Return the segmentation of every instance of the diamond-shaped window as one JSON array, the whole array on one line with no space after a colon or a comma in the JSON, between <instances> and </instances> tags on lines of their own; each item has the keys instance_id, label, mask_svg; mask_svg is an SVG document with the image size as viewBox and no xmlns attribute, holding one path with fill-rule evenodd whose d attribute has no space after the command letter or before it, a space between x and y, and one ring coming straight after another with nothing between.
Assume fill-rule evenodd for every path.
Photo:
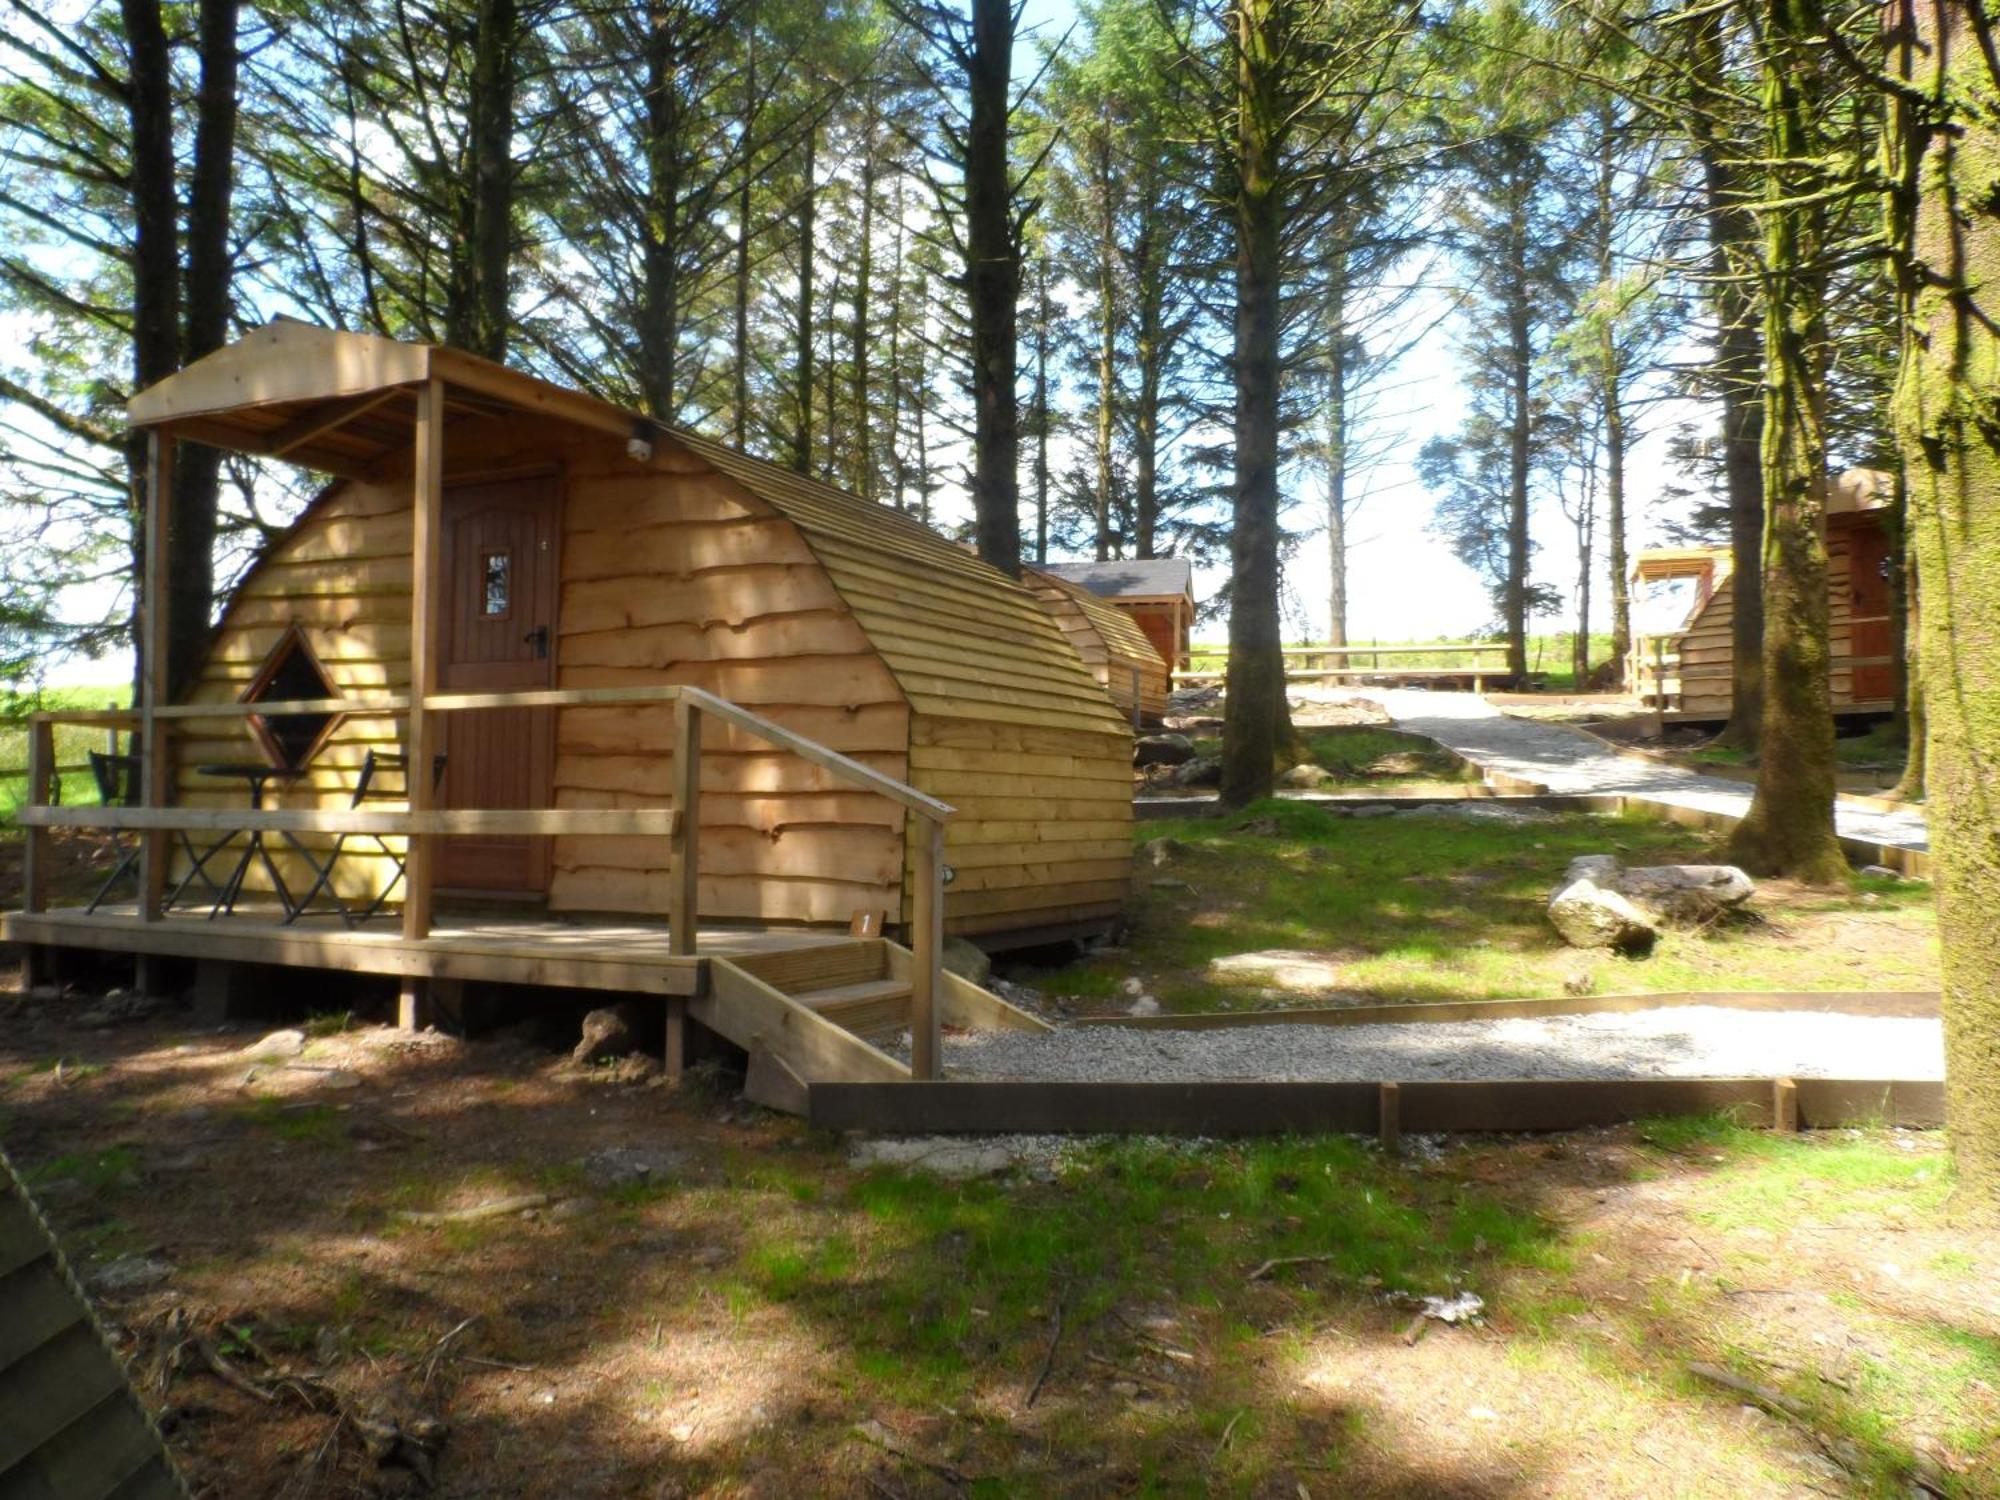
<instances>
[{"instance_id":1,"label":"diamond-shaped window","mask_svg":"<svg viewBox=\"0 0 2000 1500\"><path fill-rule=\"evenodd\" d=\"M340 691L317 660L302 630L291 625L258 672L242 702L289 702L325 700L341 697ZM335 713L251 715L248 725L272 764L288 770L304 769L333 730L341 715Z\"/></svg>"}]
</instances>

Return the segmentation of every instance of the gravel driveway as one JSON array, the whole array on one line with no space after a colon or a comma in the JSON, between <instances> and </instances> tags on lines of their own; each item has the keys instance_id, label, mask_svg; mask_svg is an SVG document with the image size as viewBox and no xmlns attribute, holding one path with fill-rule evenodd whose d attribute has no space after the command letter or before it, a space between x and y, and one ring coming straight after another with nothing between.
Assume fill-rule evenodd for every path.
<instances>
[{"instance_id":1,"label":"gravel driveway","mask_svg":"<svg viewBox=\"0 0 2000 1500\"><path fill-rule=\"evenodd\" d=\"M1682 1006L1635 1012L1483 1021L1350 1026L1272 1025L1190 1030L1123 1027L1066 1027L1051 1033L983 1032L946 1037L943 1062L953 1076L1017 1079L1172 1081L1251 1079L1275 1081L1527 1079L1775 1076L1926 1080L1943 1077L1941 1027L1936 1019L1865 1017L1829 1012L1753 1012L1713 1006Z\"/></svg>"},{"instance_id":2,"label":"gravel driveway","mask_svg":"<svg viewBox=\"0 0 2000 1500\"><path fill-rule=\"evenodd\" d=\"M1356 695L1381 704L1400 728L1431 738L1484 768L1547 784L1552 793L1628 795L1738 817L1747 813L1752 795L1750 786L1676 767L1617 755L1585 735L1563 726L1510 717L1471 693L1372 688ZM1843 803L1836 810L1837 829L1844 836L1914 850L1928 849L1927 829L1919 812L1881 813Z\"/></svg>"}]
</instances>

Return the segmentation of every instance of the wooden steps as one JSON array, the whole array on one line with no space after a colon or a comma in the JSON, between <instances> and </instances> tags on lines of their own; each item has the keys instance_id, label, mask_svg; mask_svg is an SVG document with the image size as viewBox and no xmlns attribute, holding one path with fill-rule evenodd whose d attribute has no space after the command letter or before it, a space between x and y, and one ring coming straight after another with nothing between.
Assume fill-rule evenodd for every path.
<instances>
[{"instance_id":1,"label":"wooden steps","mask_svg":"<svg viewBox=\"0 0 2000 1500\"><path fill-rule=\"evenodd\" d=\"M708 960L708 990L689 1004L689 1016L752 1054L745 1094L769 1106L801 1113L814 1083L908 1081L909 1065L881 1049L905 1044L912 1020L913 979L911 951L886 939L857 940ZM960 977L946 973L936 995L941 1024L958 1029L1046 1029L1046 1024Z\"/></svg>"}]
</instances>

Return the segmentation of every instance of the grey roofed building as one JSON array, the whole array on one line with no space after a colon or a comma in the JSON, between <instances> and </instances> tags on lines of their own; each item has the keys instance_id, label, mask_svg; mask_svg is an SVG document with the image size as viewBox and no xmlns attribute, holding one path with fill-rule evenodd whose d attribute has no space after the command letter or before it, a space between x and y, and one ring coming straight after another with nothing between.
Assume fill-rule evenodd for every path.
<instances>
[{"instance_id":1,"label":"grey roofed building","mask_svg":"<svg viewBox=\"0 0 2000 1500\"><path fill-rule=\"evenodd\" d=\"M1050 563L1041 566L1042 570L1083 587L1099 597L1117 598L1193 596L1192 565L1186 558L1170 558Z\"/></svg>"}]
</instances>

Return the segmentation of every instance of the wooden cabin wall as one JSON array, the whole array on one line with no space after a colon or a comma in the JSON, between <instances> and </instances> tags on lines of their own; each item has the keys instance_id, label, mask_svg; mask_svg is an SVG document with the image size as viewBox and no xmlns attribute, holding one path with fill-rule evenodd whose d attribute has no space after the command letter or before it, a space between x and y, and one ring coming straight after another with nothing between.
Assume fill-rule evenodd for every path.
<instances>
[{"instance_id":1,"label":"wooden cabin wall","mask_svg":"<svg viewBox=\"0 0 2000 1500\"><path fill-rule=\"evenodd\" d=\"M1679 710L1704 717L1727 718L1731 705L1733 579L1722 580L1679 638L1680 674ZM1827 534L1830 623L1829 634L1831 697L1836 709L1855 704L1853 659L1854 653L1852 566L1853 538L1857 527L1881 524L1875 513L1830 517Z\"/></svg>"},{"instance_id":2,"label":"wooden cabin wall","mask_svg":"<svg viewBox=\"0 0 2000 1500\"><path fill-rule=\"evenodd\" d=\"M702 465L666 452L642 468L615 441L527 420L461 438L452 470L491 477L557 462L564 490L555 685L566 688L686 683L706 688L901 779L908 773L909 714L899 689L790 523ZM901 903L902 812L884 799L843 787L796 757L710 725L703 762L701 915L713 919L845 921L856 908L895 912ZM235 702L291 622L297 621L342 691L405 691L409 681L411 513L406 479L375 485L345 484L323 498L233 597L195 695L196 700ZM668 806L672 781L671 707L561 709L557 716L553 800L556 807ZM665 913L670 875L659 839L557 837L548 902L554 910ZM272 796L274 807L346 807L367 748L400 749L400 722L351 717L314 759L309 778ZM199 776L197 762L262 759L245 726L209 732L181 747L180 797L191 806L242 806L243 787ZM371 839L350 840L337 874L343 897L368 898L394 873ZM295 892L313 877L302 860L285 853L279 867ZM331 838L304 836L307 847L323 851Z\"/></svg>"},{"instance_id":3,"label":"wooden cabin wall","mask_svg":"<svg viewBox=\"0 0 2000 1500\"><path fill-rule=\"evenodd\" d=\"M901 691L794 526L776 511L698 461L667 450L642 472L617 447L602 445L568 473L558 634L558 686L578 688L673 682L702 687L901 780L907 777L910 716ZM895 913L901 902L903 811L885 799L843 784L797 757L709 722L702 759L701 911L704 918L845 922L857 909ZM557 726L556 806L671 806L673 713L664 706L563 709ZM671 873L659 841L569 837L556 839L550 906L565 910L665 912Z\"/></svg>"},{"instance_id":4,"label":"wooden cabin wall","mask_svg":"<svg viewBox=\"0 0 2000 1500\"><path fill-rule=\"evenodd\" d=\"M323 668L342 693L401 693L409 686L411 586L411 514L407 481L344 484L320 498L274 552L253 569L233 594L188 702L236 703L292 624L297 623ZM352 716L344 718L297 783L270 783L266 805L281 807L346 807L368 749L391 753L401 748L401 723L393 718ZM245 720L194 721L174 729L177 800L190 807L229 808L247 805L245 785L200 774L203 763L261 763L265 759ZM394 871L371 839L352 840L337 872L337 888L348 897L369 898ZM301 894L313 873L275 834L267 839L288 885ZM234 854L221 854L205 866L219 881L234 863ZM332 836L300 835L306 847L323 853ZM250 890L269 890L261 867L245 881ZM187 861L177 848L171 881L185 875Z\"/></svg>"}]
</instances>

